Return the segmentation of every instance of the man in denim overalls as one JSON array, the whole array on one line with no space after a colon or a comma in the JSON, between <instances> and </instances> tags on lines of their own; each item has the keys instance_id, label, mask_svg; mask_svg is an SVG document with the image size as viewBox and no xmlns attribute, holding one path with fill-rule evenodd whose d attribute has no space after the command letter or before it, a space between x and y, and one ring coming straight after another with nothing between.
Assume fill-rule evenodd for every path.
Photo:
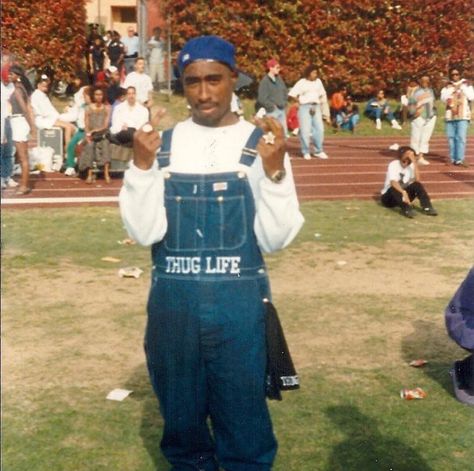
<instances>
[{"instance_id":1,"label":"man in denim overalls","mask_svg":"<svg viewBox=\"0 0 474 471\"><path fill-rule=\"evenodd\" d=\"M153 268L145 339L146 357L152 385L158 397L164 421L164 430L161 447L173 470L238 471L271 470L277 447L265 398L265 370L264 299L271 299L266 269L261 253L280 249L288 245L298 232L303 222L298 203L281 124L270 118L263 120L258 128L236 116L229 108L236 78L234 46L216 36L203 36L189 41L179 55L178 62L185 94L191 109L191 118L164 132L161 137L148 125L136 132L134 142L134 160L126 174L120 196L120 208L127 231L141 244L152 245Z\"/></svg>"}]
</instances>

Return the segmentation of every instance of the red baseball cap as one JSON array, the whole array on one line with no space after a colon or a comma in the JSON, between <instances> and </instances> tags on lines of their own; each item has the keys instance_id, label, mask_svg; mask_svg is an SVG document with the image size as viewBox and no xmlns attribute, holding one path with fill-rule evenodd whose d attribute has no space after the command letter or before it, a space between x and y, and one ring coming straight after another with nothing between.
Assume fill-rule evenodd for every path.
<instances>
[{"instance_id":1,"label":"red baseball cap","mask_svg":"<svg viewBox=\"0 0 474 471\"><path fill-rule=\"evenodd\" d=\"M268 60L266 64L267 68L270 69L278 65L280 65L278 61L274 58L272 58Z\"/></svg>"}]
</instances>

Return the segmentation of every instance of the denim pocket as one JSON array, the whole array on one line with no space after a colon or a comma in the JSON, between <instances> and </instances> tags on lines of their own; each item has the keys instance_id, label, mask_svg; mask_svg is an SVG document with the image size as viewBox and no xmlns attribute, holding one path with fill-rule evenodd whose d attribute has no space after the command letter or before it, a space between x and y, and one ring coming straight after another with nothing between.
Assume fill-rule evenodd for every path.
<instances>
[{"instance_id":1,"label":"denim pocket","mask_svg":"<svg viewBox=\"0 0 474 471\"><path fill-rule=\"evenodd\" d=\"M211 197L184 197L178 196L166 197L166 202L168 225L168 231L164 242L167 249L177 251L214 250L231 250L239 248L245 243L248 233L246 220L245 201L243 195L225 197L220 195Z\"/></svg>"}]
</instances>

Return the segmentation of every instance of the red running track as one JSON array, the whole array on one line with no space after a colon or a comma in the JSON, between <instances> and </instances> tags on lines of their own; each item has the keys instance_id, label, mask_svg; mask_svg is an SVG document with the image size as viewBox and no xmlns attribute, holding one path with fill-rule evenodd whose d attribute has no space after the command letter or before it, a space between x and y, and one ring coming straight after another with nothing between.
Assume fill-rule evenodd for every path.
<instances>
[{"instance_id":1,"label":"red running track","mask_svg":"<svg viewBox=\"0 0 474 471\"><path fill-rule=\"evenodd\" d=\"M408 145L408 138L404 137L397 140L393 137L349 137L327 137L325 141L325 151L330 156L328 160L313 159L309 161L302 160L298 139L293 137L289 139L288 148L291 158L298 193L300 201L317 200L371 199L378 198L384 181L387 165L396 156L396 152L389 150L389 146L395 143L402 145ZM121 182L121 174L116 175L109 185L99 178L92 186L77 178L67 177L60 173L42 173L31 177L33 191L29 195L16 196L13 190L3 190L1 203L2 209L13 208L49 207L87 205L116 205ZM436 137L431 140L429 159L431 165L421 167L422 180L430 195L434 199L474 197L474 150L469 148L466 157L469 167L455 166L449 163L447 141L445 137Z\"/></svg>"}]
</instances>

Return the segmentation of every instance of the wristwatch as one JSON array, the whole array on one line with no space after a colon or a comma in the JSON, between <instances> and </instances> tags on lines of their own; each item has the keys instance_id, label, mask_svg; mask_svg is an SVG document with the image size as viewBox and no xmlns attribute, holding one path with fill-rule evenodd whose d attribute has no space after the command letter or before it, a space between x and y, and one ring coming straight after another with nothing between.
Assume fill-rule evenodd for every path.
<instances>
[{"instance_id":1,"label":"wristwatch","mask_svg":"<svg viewBox=\"0 0 474 471\"><path fill-rule=\"evenodd\" d=\"M271 176L267 177L274 183L276 183L278 184L282 182L286 175L286 172L283 168L282 170L278 170L274 172Z\"/></svg>"}]
</instances>

